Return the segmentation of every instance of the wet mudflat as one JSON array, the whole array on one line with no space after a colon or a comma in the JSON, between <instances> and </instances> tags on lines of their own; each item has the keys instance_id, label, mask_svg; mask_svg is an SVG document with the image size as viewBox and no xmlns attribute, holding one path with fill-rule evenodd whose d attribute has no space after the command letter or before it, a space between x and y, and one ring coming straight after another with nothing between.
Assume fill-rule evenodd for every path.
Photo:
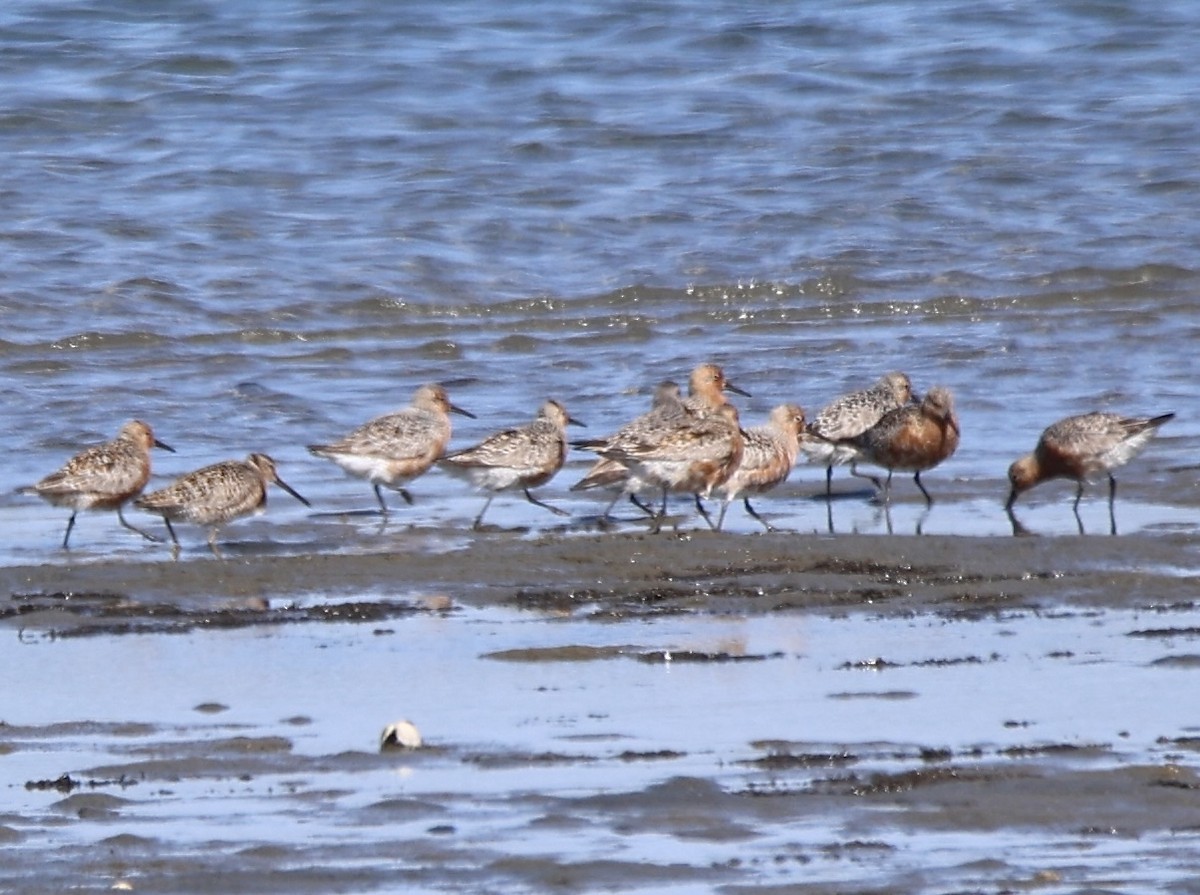
<instances>
[{"instance_id":1,"label":"wet mudflat","mask_svg":"<svg viewBox=\"0 0 1200 895\"><path fill-rule=\"evenodd\" d=\"M490 533L442 544L429 531L401 553L245 552L223 563L196 557L180 563L105 561L5 567L0 618L8 633L0 668L9 685L0 731L6 795L0 817L0 887L7 890L262 891L1076 892L1197 891L1193 863L1200 836L1200 713L1189 693L1200 664L1196 547L1182 534L1079 538L823 537L621 533L531 536ZM407 716L423 730L424 748L379 752L383 725Z\"/></svg>"}]
</instances>

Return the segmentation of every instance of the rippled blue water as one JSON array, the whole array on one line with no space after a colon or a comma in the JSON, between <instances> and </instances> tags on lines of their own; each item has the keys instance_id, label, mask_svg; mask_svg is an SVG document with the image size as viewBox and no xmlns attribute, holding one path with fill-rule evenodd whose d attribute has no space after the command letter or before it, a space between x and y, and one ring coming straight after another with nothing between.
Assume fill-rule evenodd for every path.
<instances>
[{"instance_id":1,"label":"rippled blue water","mask_svg":"<svg viewBox=\"0 0 1200 895\"><path fill-rule=\"evenodd\" d=\"M137 415L179 452L155 457L157 480L252 450L268 451L319 511L372 507L371 490L303 449L406 402L420 382L442 380L478 420L455 420L457 446L530 417L544 397L559 397L599 435L643 409L654 382L713 359L755 397L739 403L749 424L786 399L810 409L893 368L909 370L919 391L939 382L955 390L964 431L959 453L923 479L939 501L922 522L925 532L1006 535L1004 469L1055 418L1094 408L1179 415L1121 479L1118 515L1123 531L1195 530L1200 251L1198 6L1191 0L848 2L456 2L13 1L0 6L0 308L0 563L70 561L164 555L105 517L80 518L69 559L58 548L67 513L14 493ZM232 538L368 550L391 549L408 531L379 540L374 524L314 519L284 496ZM412 486L417 502L403 517L445 539L470 525L480 500L437 472ZM778 495L758 504L781 527L825 532L822 471L800 469ZM1020 512L1033 531L1074 535L1067 486L1046 486ZM831 507L836 530L886 531L881 513L858 495ZM565 491L588 459L577 455L542 496L584 516L602 504ZM504 498L488 514L501 524L558 525L545 512ZM1168 701L1142 701L1165 717L1134 731L1135 744L1185 725ZM896 530L913 532L922 510L909 483L897 483ZM56 677L56 653L16 660L38 684ZM1079 725L1052 733L1113 736L1101 711ZM1083 507L1090 531L1108 530L1102 500ZM474 720L469 707L437 730L463 736ZM143 679L182 673L152 655ZM187 532L185 558L207 556L202 536ZM329 680L315 649L295 660ZM105 703L94 713L128 719L137 710ZM946 851L956 861L987 857L971 848ZM940 702L912 716L946 721ZM730 526L750 533L757 526L735 511ZM1077 691L1040 688L1069 706ZM172 694L168 718L194 704Z\"/></svg>"},{"instance_id":2,"label":"rippled blue water","mask_svg":"<svg viewBox=\"0 0 1200 895\"><path fill-rule=\"evenodd\" d=\"M319 504L354 508L370 493L300 448L402 404L419 382L443 379L481 421L459 426L460 444L524 419L551 393L601 432L640 412L652 383L714 358L755 395L742 414L754 423L775 403L794 399L810 410L891 368L909 369L921 390L938 381L957 391L966 435L944 472L973 504L942 516L944 530L999 531L1004 468L1054 418L1095 407L1181 414L1126 488L1159 487L1144 500L1174 505L1192 495L1191 478L1167 476L1190 461L1200 231L1195 98L1200 92L1192 3L812 3L797 9L742 3L293 3L11 3L0 14L0 249L0 360L6 493L49 472L80 444L110 437L124 418L143 416L182 453L157 464L168 475L254 449L270 451ZM62 513L7 495L0 506L7 523L38 526L19 547L54 547ZM415 520L469 521L477 505L457 484L433 478L423 491L442 500ZM135 548L115 526L93 521L79 547ZM1042 530L1073 532L1073 519L1050 512ZM1135 524L1176 524L1173 510L1149 513Z\"/></svg>"}]
</instances>

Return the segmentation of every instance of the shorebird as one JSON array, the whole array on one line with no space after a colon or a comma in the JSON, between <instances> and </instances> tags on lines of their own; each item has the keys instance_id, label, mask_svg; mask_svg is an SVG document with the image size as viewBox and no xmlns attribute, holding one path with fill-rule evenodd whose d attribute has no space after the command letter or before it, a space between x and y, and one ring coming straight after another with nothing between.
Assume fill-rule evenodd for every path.
<instances>
[{"instance_id":1,"label":"shorebird","mask_svg":"<svg viewBox=\"0 0 1200 895\"><path fill-rule=\"evenodd\" d=\"M694 414L701 414L713 411L718 407L728 403L725 392L730 391L745 397L750 397L749 393L735 385L727 379L723 370L719 365L712 363L703 363L694 368L689 377L688 397L683 402L684 408Z\"/></svg>"},{"instance_id":2,"label":"shorebird","mask_svg":"<svg viewBox=\"0 0 1200 895\"><path fill-rule=\"evenodd\" d=\"M604 458L614 460L628 467L632 475L662 488L664 509L669 492L693 494L697 508L709 525L714 525L701 500L711 497L713 489L726 481L743 456L743 439L736 408L730 404L722 404L701 415L685 414L669 419L661 426L643 433L632 433L626 438L612 440L588 447Z\"/></svg>"},{"instance_id":3,"label":"shorebird","mask_svg":"<svg viewBox=\"0 0 1200 895\"><path fill-rule=\"evenodd\" d=\"M766 424L743 430L744 447L741 460L727 480L715 489L725 497L715 528L720 531L729 505L740 496L748 513L757 520L769 531L774 531L773 527L756 512L750 502L749 497L767 492L786 480L796 461L804 431L805 417L803 409L793 404L782 404L773 409Z\"/></svg>"},{"instance_id":4,"label":"shorebird","mask_svg":"<svg viewBox=\"0 0 1200 895\"><path fill-rule=\"evenodd\" d=\"M1021 457L1011 465L1008 472L1011 488L1006 507L1011 518L1013 505L1020 494L1051 478L1067 478L1076 481L1077 487L1073 508L1082 532L1078 509L1086 479L1104 473L1109 479L1109 505L1112 533L1116 533L1114 508L1116 487L1113 470L1126 464L1140 452L1163 424L1171 420L1175 414L1167 413L1152 417L1125 417L1110 412L1093 412L1065 418L1054 423L1044 430L1033 452Z\"/></svg>"},{"instance_id":5,"label":"shorebird","mask_svg":"<svg viewBox=\"0 0 1200 895\"><path fill-rule=\"evenodd\" d=\"M121 525L151 541L159 539L127 522L122 513L123 504L140 493L148 482L151 469L150 448L157 447L174 453L173 448L155 438L149 425L139 420L133 420L122 427L114 440L86 449L72 457L66 464L34 485L20 490L24 493L35 494L55 506L69 507L72 511L61 546L66 550L79 510L116 510Z\"/></svg>"},{"instance_id":6,"label":"shorebird","mask_svg":"<svg viewBox=\"0 0 1200 895\"><path fill-rule=\"evenodd\" d=\"M450 412L474 419L473 414L451 403L446 391L440 384L426 384L417 389L408 408L375 418L333 443L307 446L312 454L332 460L346 472L371 482L383 517L390 515L381 488L383 484L397 492L410 506L414 499L402 485L424 473L444 454L451 437Z\"/></svg>"},{"instance_id":7,"label":"shorebird","mask_svg":"<svg viewBox=\"0 0 1200 895\"><path fill-rule=\"evenodd\" d=\"M629 481L641 490L648 486L662 489L662 502L657 516L665 516L668 494L673 491L693 494L700 513L712 526L712 522L701 500L700 489L706 497L713 488L727 477L730 466L740 458L741 438L735 409L731 414L723 408L731 408L724 392L731 391L749 398L749 393L730 382L719 364L703 363L694 368L689 377L689 395L676 406L673 402L634 421L610 437L574 442L573 446L598 453L609 465L593 467L593 474L600 472L615 479L617 467L629 469ZM690 474L686 468L691 461L689 454L695 454L695 468ZM721 442L726 448L723 458L709 455L721 452ZM698 489L690 490L689 485L698 483ZM639 500L634 503L650 512ZM630 454L627 460L619 459L622 454Z\"/></svg>"},{"instance_id":8,"label":"shorebird","mask_svg":"<svg viewBox=\"0 0 1200 895\"><path fill-rule=\"evenodd\" d=\"M833 466L850 462L852 475L861 476L857 469L859 452L848 440L858 437L878 422L885 413L911 403L913 396L910 378L904 372L889 372L869 388L840 396L821 410L808 426L807 431L812 437L803 440L801 448L810 462L824 464L826 468L826 497L830 496ZM879 481L867 475L878 488Z\"/></svg>"},{"instance_id":9,"label":"shorebird","mask_svg":"<svg viewBox=\"0 0 1200 895\"><path fill-rule=\"evenodd\" d=\"M580 491L602 488L614 490L616 494L601 516L607 518L618 500L627 493L631 502L645 513L653 516L654 510L640 500L637 495L652 484L637 476L632 475L628 467L616 460L601 458L596 461L583 478L571 486L570 491ZM661 426L665 420L686 413L679 385L671 380L665 380L656 387L650 410L622 427L613 438L618 438L625 434L653 430Z\"/></svg>"},{"instance_id":10,"label":"shorebird","mask_svg":"<svg viewBox=\"0 0 1200 895\"><path fill-rule=\"evenodd\" d=\"M563 465L567 451L565 428L567 424L584 425L571 417L561 403L549 399L541 407L536 419L523 427L505 430L492 435L476 445L447 455L440 461L442 468L454 475L465 478L481 489L491 492L473 524L474 529L479 530L484 515L498 491L521 489L529 502L563 516L568 515L565 511L537 499L529 491L548 482Z\"/></svg>"},{"instance_id":11,"label":"shorebird","mask_svg":"<svg viewBox=\"0 0 1200 895\"><path fill-rule=\"evenodd\" d=\"M883 487L883 501L886 505L890 499L890 483L894 471L913 472L915 481L929 505L934 501L920 480L920 472L932 469L954 453L960 441L960 429L951 392L944 387L936 386L929 390L920 404L907 404L889 411L872 427L848 442L860 453L860 460L888 469L888 475Z\"/></svg>"},{"instance_id":12,"label":"shorebird","mask_svg":"<svg viewBox=\"0 0 1200 895\"><path fill-rule=\"evenodd\" d=\"M185 475L166 487L144 495L134 502L137 507L163 517L177 556L180 545L171 521L180 521L211 527L207 545L217 558L222 558L215 541L221 526L234 519L253 513L261 512L267 503L267 485L273 482L306 506L310 506L310 502L278 477L275 461L263 453L251 453L245 461L227 461L211 465Z\"/></svg>"}]
</instances>

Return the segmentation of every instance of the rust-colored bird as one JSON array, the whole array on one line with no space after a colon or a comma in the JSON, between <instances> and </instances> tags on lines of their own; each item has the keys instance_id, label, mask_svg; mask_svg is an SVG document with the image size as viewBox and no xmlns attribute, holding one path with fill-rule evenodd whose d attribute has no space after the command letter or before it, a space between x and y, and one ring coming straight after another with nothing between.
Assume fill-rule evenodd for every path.
<instances>
[{"instance_id":1,"label":"rust-colored bird","mask_svg":"<svg viewBox=\"0 0 1200 895\"><path fill-rule=\"evenodd\" d=\"M1109 507L1112 532L1116 531L1114 510L1116 483L1113 470L1126 464L1140 452L1163 424L1174 418L1174 412L1151 417L1125 417L1111 412L1092 412L1065 418L1054 423L1044 430L1033 452L1021 457L1011 465L1008 473L1011 486L1006 508L1011 518L1013 506L1019 495L1045 481L1055 478L1068 478L1078 483L1073 509L1082 531L1078 508L1087 478L1105 474L1109 481Z\"/></svg>"},{"instance_id":2,"label":"rust-colored bird","mask_svg":"<svg viewBox=\"0 0 1200 895\"><path fill-rule=\"evenodd\" d=\"M773 409L766 424L746 429L743 434L744 445L741 460L727 480L715 489L725 497L715 529L720 530L729 505L740 496L749 515L757 520L770 532L774 528L755 511L748 497L765 493L786 480L796 461L804 431L805 417L803 409L793 404L782 404Z\"/></svg>"},{"instance_id":3,"label":"rust-colored bird","mask_svg":"<svg viewBox=\"0 0 1200 895\"><path fill-rule=\"evenodd\" d=\"M928 391L920 404L909 404L889 411L873 426L858 437L849 439L849 443L859 451L862 461L888 469L888 475L883 487L883 503L890 501L890 485L893 471L914 472L914 480L929 504L934 501L920 480L920 473L933 468L955 453L960 439L960 429L951 392L946 387L936 386Z\"/></svg>"}]
</instances>

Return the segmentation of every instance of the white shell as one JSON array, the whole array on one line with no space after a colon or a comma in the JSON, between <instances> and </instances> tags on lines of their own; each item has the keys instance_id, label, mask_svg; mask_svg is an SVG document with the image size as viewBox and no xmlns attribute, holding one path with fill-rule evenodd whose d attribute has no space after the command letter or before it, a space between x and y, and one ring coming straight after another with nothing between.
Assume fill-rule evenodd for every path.
<instances>
[{"instance_id":1,"label":"white shell","mask_svg":"<svg viewBox=\"0 0 1200 895\"><path fill-rule=\"evenodd\" d=\"M407 720L401 720L387 725L383 730L380 736L380 751L391 749L419 749L422 745L422 737L417 727L411 722Z\"/></svg>"}]
</instances>

